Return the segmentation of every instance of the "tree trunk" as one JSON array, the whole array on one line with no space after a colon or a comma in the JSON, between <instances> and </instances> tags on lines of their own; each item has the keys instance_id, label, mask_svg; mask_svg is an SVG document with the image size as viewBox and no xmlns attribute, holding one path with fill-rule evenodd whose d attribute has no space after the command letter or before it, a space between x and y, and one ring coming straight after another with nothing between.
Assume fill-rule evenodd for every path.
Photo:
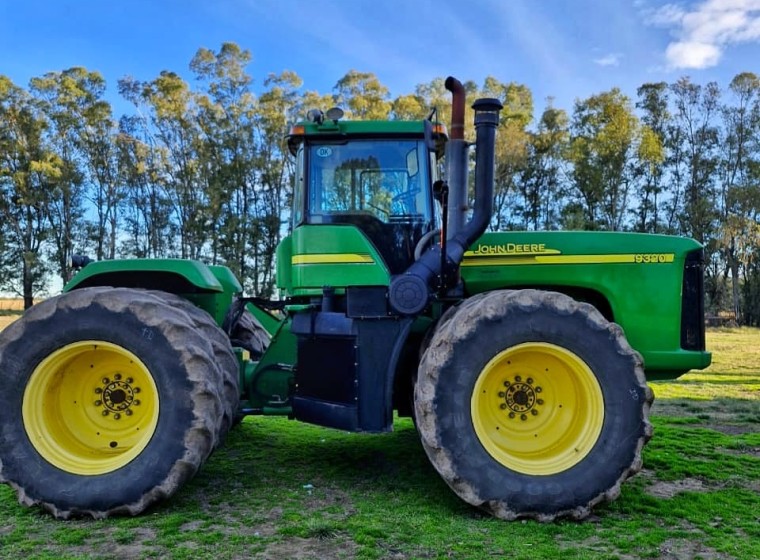
<instances>
[{"instance_id":1,"label":"tree trunk","mask_svg":"<svg viewBox=\"0 0 760 560\"><path fill-rule=\"evenodd\" d=\"M731 272L732 284L732 298L734 318L737 324L741 324L742 319L739 286L740 288L739 271L739 263L732 249L728 255L728 259Z\"/></svg>"},{"instance_id":2,"label":"tree trunk","mask_svg":"<svg viewBox=\"0 0 760 560\"><path fill-rule=\"evenodd\" d=\"M24 304L24 309L26 310L32 307L34 303L33 294L33 285L32 272L27 259L23 258L22 284L22 288Z\"/></svg>"}]
</instances>

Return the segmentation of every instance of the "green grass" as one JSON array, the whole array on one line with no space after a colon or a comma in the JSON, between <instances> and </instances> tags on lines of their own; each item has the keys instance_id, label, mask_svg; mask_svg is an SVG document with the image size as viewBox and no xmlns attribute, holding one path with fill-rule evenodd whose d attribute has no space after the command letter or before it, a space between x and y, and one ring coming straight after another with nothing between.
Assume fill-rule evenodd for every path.
<instances>
[{"instance_id":1,"label":"green grass","mask_svg":"<svg viewBox=\"0 0 760 560\"><path fill-rule=\"evenodd\" d=\"M588 521L541 524L531 521L508 523L489 518L458 500L429 465L410 420L398 420L393 434L370 436L332 431L275 418L247 418L190 484L170 501L137 518L59 522L36 510L19 507L10 488L0 485L0 558L242 558L479 559L483 558L540 559L730 558L755 560L760 554L760 330L710 330L707 343L714 354L714 365L704 372L692 373L675 382L652 384L658 397L652 413L656 434L644 452L645 470L626 484L618 501L597 509Z\"/></svg>"}]
</instances>

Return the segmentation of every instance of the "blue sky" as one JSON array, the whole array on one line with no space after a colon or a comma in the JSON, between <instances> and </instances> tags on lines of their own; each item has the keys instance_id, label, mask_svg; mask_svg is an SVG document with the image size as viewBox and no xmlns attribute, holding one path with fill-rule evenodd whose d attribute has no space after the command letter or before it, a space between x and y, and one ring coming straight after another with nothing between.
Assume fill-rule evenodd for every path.
<instances>
[{"instance_id":1,"label":"blue sky","mask_svg":"<svg viewBox=\"0 0 760 560\"><path fill-rule=\"evenodd\" d=\"M726 88L733 76L742 71L760 71L760 0L705 0L676 2L664 0L199 0L0 0L0 72L25 87L29 78L76 65L101 72L109 83L108 97L118 114L130 108L116 93L116 81L127 74L148 81L166 68L192 79L187 65L199 46L217 50L223 41L232 41L253 52L253 64L248 68L259 88L268 74L292 69L304 79L304 88L327 94L349 69L375 73L394 96L413 92L415 85L449 75L481 84L486 75L527 85L533 92L537 112L544 108L546 96L554 96L556 106L570 110L574 100L618 86L632 98L640 84L653 81L672 82L686 74L699 84L714 80Z\"/></svg>"}]
</instances>

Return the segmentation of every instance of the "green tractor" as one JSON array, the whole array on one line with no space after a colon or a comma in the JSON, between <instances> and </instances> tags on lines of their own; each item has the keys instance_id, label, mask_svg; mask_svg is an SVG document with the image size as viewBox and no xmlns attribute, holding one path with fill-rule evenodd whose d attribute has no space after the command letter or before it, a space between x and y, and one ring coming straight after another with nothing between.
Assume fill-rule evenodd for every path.
<instances>
[{"instance_id":1,"label":"green tractor","mask_svg":"<svg viewBox=\"0 0 760 560\"><path fill-rule=\"evenodd\" d=\"M642 468L642 448L653 433L648 416L653 397L645 376L666 379L710 364L710 354L705 351L701 246L691 239L620 233L548 232L485 233L492 211L495 137L501 104L492 98L474 102L476 148L473 208L468 208L468 145L463 136L465 96L461 83L450 77L445 84L453 95L451 138L442 125L427 120L412 122L344 122L340 110L313 111L287 137L297 163L290 233L277 248L277 283L281 297L274 301L243 297L241 285L227 268L185 260L125 260L88 263L65 287L62 294L36 305L0 334L0 478L15 489L21 504L40 506L57 517L135 515L179 491L244 415L278 415L340 430L377 433L391 431L395 415L412 416L433 467L460 498L502 519L584 518L595 504L617 498L622 483ZM438 176L439 162L445 155L446 181Z\"/></svg>"}]
</instances>

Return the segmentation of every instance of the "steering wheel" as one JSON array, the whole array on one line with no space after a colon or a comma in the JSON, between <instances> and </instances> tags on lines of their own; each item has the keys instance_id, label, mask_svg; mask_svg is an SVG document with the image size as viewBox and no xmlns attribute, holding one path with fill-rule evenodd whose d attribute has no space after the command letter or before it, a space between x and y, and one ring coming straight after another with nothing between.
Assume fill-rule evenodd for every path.
<instances>
[{"instance_id":1,"label":"steering wheel","mask_svg":"<svg viewBox=\"0 0 760 560\"><path fill-rule=\"evenodd\" d=\"M414 251L414 257L415 261L419 259L426 247L435 236L440 234L440 229L434 229L424 234L420 239L416 245Z\"/></svg>"}]
</instances>

